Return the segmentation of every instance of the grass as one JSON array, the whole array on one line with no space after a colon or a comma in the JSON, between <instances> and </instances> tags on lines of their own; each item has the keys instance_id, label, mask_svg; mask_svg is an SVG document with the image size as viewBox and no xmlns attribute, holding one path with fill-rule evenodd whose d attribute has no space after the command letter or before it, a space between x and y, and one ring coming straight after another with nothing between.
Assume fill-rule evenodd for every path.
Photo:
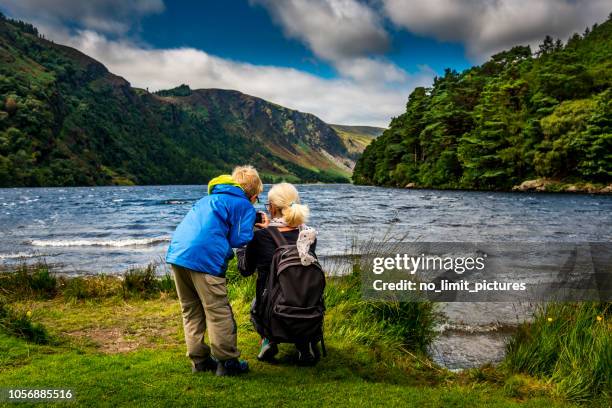
<instances>
[{"instance_id":1,"label":"grass","mask_svg":"<svg viewBox=\"0 0 612 408\"><path fill-rule=\"evenodd\" d=\"M10 307L5 300L0 298L0 331L38 344L45 344L50 342L50 338L46 329L39 323L33 322L31 318L31 312L27 312L17 311Z\"/></svg>"},{"instance_id":2,"label":"grass","mask_svg":"<svg viewBox=\"0 0 612 408\"><path fill-rule=\"evenodd\" d=\"M589 302L577 304L551 303L541 308L537 313L533 322L522 326L509 344L505 364L513 372L524 373L544 379L554 385L555 393L568 400L579 402L590 402L595 400L608 401L612 406L612 324L610 320L612 313L609 303L594 303Z\"/></svg>"},{"instance_id":3,"label":"grass","mask_svg":"<svg viewBox=\"0 0 612 408\"><path fill-rule=\"evenodd\" d=\"M20 265L13 271L0 273L0 295L12 297L29 298L51 298L55 296L57 292L57 278L52 275L47 264L42 262L32 265L24 263Z\"/></svg>"},{"instance_id":4,"label":"grass","mask_svg":"<svg viewBox=\"0 0 612 408\"><path fill-rule=\"evenodd\" d=\"M509 377L496 368L486 368L454 374L433 365L421 349L431 340L428 333L414 332L415 320L425 325L436 320L435 309L429 304L406 307L401 304L361 301L358 276L329 279L326 292L327 310L325 332L329 355L315 367L297 367L290 362L293 349L292 345L281 345L279 364L263 364L254 358L258 350L258 338L249 321L248 309L255 289L255 278L240 278L233 264L228 273L228 288L239 331L239 346L253 371L242 378L218 378L210 374L192 375L185 353L179 304L168 289L168 277L151 279L150 271L131 272L130 279L143 278L128 285L139 289L126 294L124 279L95 277L79 278L78 283L58 277L55 297L14 294L11 306L45 329L53 342L40 345L5 330L0 330L0 383L4 387L35 388L72 388L80 405L125 406L240 406L349 406L496 407L564 407L572 404L553 394L547 383L527 375L513 374ZM142 282L149 282L148 290L142 290Z\"/></svg>"}]
</instances>

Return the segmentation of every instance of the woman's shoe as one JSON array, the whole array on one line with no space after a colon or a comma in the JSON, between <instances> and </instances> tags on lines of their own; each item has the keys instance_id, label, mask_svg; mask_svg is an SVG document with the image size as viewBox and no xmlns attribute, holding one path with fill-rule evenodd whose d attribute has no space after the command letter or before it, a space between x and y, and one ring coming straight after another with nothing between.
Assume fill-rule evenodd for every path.
<instances>
[{"instance_id":1,"label":"woman's shoe","mask_svg":"<svg viewBox=\"0 0 612 408\"><path fill-rule=\"evenodd\" d=\"M261 342L260 352L257 357L259 361L274 361L274 358L278 352L278 347L276 343L271 343L268 338L263 338Z\"/></svg>"}]
</instances>

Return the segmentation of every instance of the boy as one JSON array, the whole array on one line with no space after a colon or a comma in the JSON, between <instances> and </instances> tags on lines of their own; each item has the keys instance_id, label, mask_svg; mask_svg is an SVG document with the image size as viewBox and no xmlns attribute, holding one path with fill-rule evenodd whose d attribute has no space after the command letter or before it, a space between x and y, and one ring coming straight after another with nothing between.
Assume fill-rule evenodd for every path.
<instances>
[{"instance_id":1,"label":"boy","mask_svg":"<svg viewBox=\"0 0 612 408\"><path fill-rule=\"evenodd\" d=\"M240 352L237 347L237 330L231 307L228 300L225 274L229 260L233 257L232 248L244 247L252 238L256 215L253 205L263 190L263 186L257 171L251 166L241 166L234 169L231 176L223 175L215 178L208 183L208 194L196 203L178 226L173 235L165 261L171 265L175 279L177 292L181 306L188 357L192 360L192 372L215 371L218 376L241 374L248 371L248 362L238 359ZM204 342L204 334L207 328L211 347Z\"/></svg>"}]
</instances>

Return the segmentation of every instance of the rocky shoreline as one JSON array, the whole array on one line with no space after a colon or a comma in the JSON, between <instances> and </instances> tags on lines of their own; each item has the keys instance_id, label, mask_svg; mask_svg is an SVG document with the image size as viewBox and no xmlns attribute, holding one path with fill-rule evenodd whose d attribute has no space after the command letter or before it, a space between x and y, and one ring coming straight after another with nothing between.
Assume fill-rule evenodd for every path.
<instances>
[{"instance_id":1,"label":"rocky shoreline","mask_svg":"<svg viewBox=\"0 0 612 408\"><path fill-rule=\"evenodd\" d=\"M603 184L595 184L587 182L579 183L572 183L549 179L542 178L542 179L527 180L518 185L512 187L511 191L516 192L537 192L560 193L576 193L599 194L607 195L608 194L612 194L612 184L605 185ZM405 189L433 189L430 187L423 187L411 182L404 186Z\"/></svg>"},{"instance_id":2,"label":"rocky shoreline","mask_svg":"<svg viewBox=\"0 0 612 408\"><path fill-rule=\"evenodd\" d=\"M511 191L530 192L554 192L577 193L602 194L612 194L612 184L606 185L601 185L589 183L566 183L556 180L542 178L542 179L527 180L518 185L513 187Z\"/></svg>"}]
</instances>

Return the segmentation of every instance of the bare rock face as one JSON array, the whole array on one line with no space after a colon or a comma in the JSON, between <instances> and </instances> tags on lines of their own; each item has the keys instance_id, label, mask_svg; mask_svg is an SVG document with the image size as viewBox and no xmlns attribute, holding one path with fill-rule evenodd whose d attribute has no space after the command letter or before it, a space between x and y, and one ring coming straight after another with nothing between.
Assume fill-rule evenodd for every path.
<instances>
[{"instance_id":1,"label":"bare rock face","mask_svg":"<svg viewBox=\"0 0 612 408\"><path fill-rule=\"evenodd\" d=\"M576 185L570 185L564 190L567 192L575 193L580 191Z\"/></svg>"},{"instance_id":2,"label":"bare rock face","mask_svg":"<svg viewBox=\"0 0 612 408\"><path fill-rule=\"evenodd\" d=\"M552 192L580 193L599 194L612 194L612 184L603 187L590 183L566 184L560 181L551 180L542 178L543 179L527 180L518 185L513 187L513 191L530 192L545 192L547 191Z\"/></svg>"},{"instance_id":3,"label":"bare rock face","mask_svg":"<svg viewBox=\"0 0 612 408\"><path fill-rule=\"evenodd\" d=\"M612 194L612 184L609 185L600 190L600 193L607 194Z\"/></svg>"},{"instance_id":4,"label":"bare rock face","mask_svg":"<svg viewBox=\"0 0 612 408\"><path fill-rule=\"evenodd\" d=\"M534 180L527 180L523 182L519 185L513 187L513 191L521 191L525 192L532 191L540 191L538 192L546 191L546 187L551 184L553 184L553 181L545 179L536 179Z\"/></svg>"}]
</instances>

